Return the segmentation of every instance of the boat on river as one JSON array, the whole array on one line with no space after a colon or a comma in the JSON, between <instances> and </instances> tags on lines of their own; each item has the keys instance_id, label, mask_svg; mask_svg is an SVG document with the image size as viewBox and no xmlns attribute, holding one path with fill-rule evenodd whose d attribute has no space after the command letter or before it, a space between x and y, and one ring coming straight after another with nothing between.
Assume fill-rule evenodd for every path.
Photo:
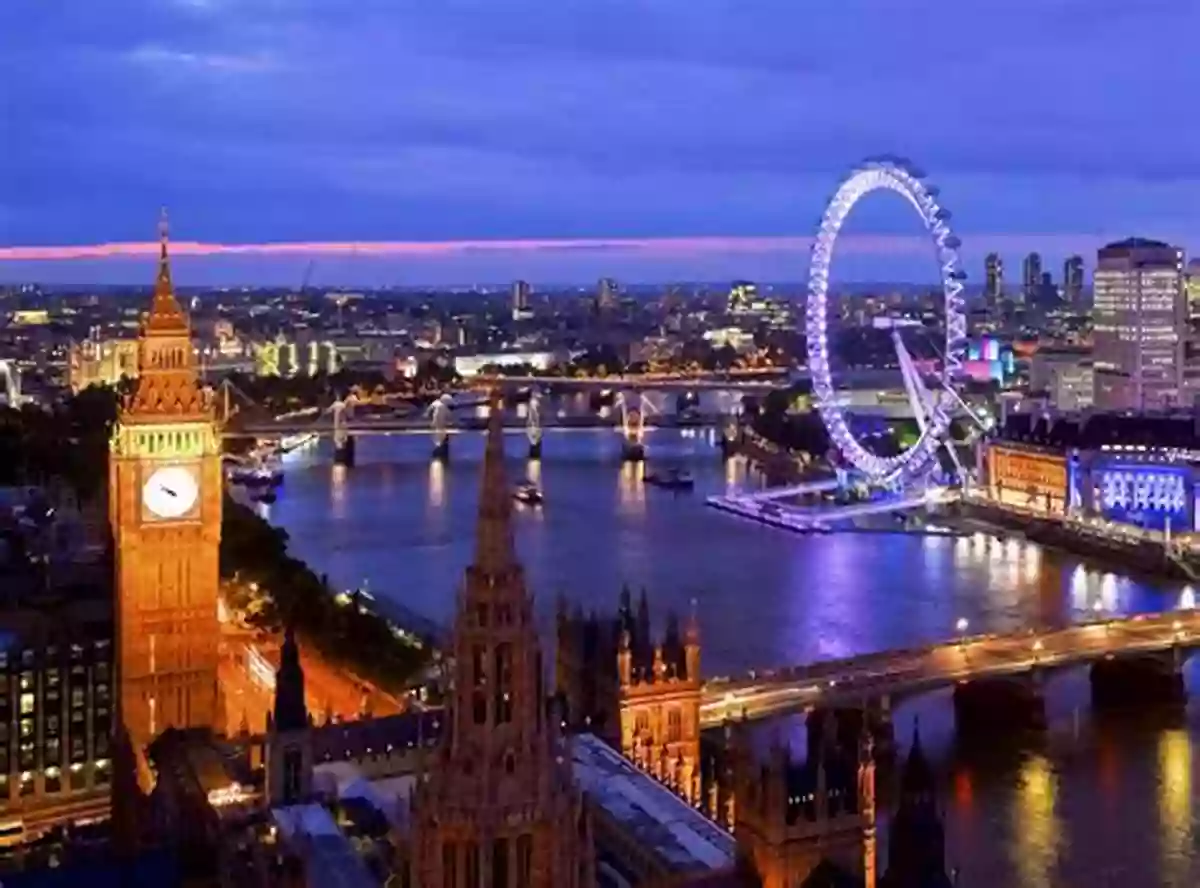
<instances>
[{"instance_id":1,"label":"boat on river","mask_svg":"<svg viewBox=\"0 0 1200 888\"><path fill-rule=\"evenodd\" d=\"M694 478L690 472L679 468L673 468L662 472L649 472L644 477L644 483L665 489L676 490L691 490L694 486Z\"/></svg>"},{"instance_id":2,"label":"boat on river","mask_svg":"<svg viewBox=\"0 0 1200 888\"><path fill-rule=\"evenodd\" d=\"M526 483L517 487L513 493L514 499L524 504L534 506L539 506L543 503L544 497L542 491L534 484Z\"/></svg>"}]
</instances>

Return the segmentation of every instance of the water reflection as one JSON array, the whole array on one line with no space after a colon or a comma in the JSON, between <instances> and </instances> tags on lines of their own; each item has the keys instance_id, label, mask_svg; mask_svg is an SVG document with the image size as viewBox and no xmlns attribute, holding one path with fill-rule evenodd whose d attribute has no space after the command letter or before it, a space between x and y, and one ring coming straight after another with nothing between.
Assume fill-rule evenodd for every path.
<instances>
[{"instance_id":1,"label":"water reflection","mask_svg":"<svg viewBox=\"0 0 1200 888\"><path fill-rule=\"evenodd\" d=\"M446 465L442 460L430 459L428 466L428 478L426 502L428 511L438 511L444 506L446 498Z\"/></svg>"},{"instance_id":2,"label":"water reflection","mask_svg":"<svg viewBox=\"0 0 1200 888\"><path fill-rule=\"evenodd\" d=\"M331 468L330 475L330 497L331 511L334 518L340 519L346 517L347 501L347 492L348 470L344 464L334 463Z\"/></svg>"},{"instance_id":3,"label":"water reflection","mask_svg":"<svg viewBox=\"0 0 1200 888\"><path fill-rule=\"evenodd\" d=\"M633 516L640 515L645 512L646 485L644 484L645 462L623 462L618 477L618 510L620 514Z\"/></svg>"},{"instance_id":4,"label":"water reflection","mask_svg":"<svg viewBox=\"0 0 1200 888\"><path fill-rule=\"evenodd\" d=\"M1191 585L1183 587L1179 598L1178 609L1189 610L1195 609L1196 605L1195 591Z\"/></svg>"},{"instance_id":5,"label":"water reflection","mask_svg":"<svg viewBox=\"0 0 1200 888\"><path fill-rule=\"evenodd\" d=\"M1170 884L1182 884L1189 868L1188 854L1193 850L1192 785L1192 746L1188 734L1183 729L1172 729L1160 734L1158 748L1158 800L1163 880Z\"/></svg>"},{"instance_id":6,"label":"water reflection","mask_svg":"<svg viewBox=\"0 0 1200 888\"><path fill-rule=\"evenodd\" d=\"M1014 867L1020 874L1020 884L1029 888L1052 888L1056 883L1054 875L1057 866L1061 831L1057 810L1058 777L1047 758L1041 755L1030 755L1023 763L1019 776L1017 803L1013 807Z\"/></svg>"}]
</instances>

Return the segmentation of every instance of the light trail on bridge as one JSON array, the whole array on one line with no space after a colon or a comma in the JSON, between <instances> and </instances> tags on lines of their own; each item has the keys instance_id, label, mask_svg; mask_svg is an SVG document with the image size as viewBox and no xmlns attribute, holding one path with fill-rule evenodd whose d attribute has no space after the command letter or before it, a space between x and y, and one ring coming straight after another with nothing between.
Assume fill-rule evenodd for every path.
<instances>
[{"instance_id":1,"label":"light trail on bridge","mask_svg":"<svg viewBox=\"0 0 1200 888\"><path fill-rule=\"evenodd\" d=\"M713 727L727 720L766 718L820 704L861 704L871 697L909 695L965 681L1024 674L1037 670L1066 668L1112 657L1180 651L1182 655L1200 646L1200 614L1190 609L1158 615L1096 621L1056 630L952 639L922 649L869 654L856 658L762 672L744 680L714 679L705 684L700 721L704 727Z\"/></svg>"}]
</instances>

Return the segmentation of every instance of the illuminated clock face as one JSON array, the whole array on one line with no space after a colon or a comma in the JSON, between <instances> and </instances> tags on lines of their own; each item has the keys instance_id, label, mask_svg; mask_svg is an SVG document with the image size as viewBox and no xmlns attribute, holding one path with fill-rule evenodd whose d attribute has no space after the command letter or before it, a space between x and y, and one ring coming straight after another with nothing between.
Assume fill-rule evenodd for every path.
<instances>
[{"instance_id":1,"label":"illuminated clock face","mask_svg":"<svg viewBox=\"0 0 1200 888\"><path fill-rule=\"evenodd\" d=\"M182 517L190 512L197 502L199 490L194 472L188 468L180 466L171 466L157 469L150 475L143 488L143 502L147 510L155 517L161 519L174 519Z\"/></svg>"}]
</instances>

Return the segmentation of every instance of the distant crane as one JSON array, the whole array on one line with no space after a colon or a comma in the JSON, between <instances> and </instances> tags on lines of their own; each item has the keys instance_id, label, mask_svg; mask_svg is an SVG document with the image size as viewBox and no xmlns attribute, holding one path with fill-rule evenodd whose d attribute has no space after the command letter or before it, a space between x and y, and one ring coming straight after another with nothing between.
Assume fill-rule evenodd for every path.
<instances>
[{"instance_id":1,"label":"distant crane","mask_svg":"<svg viewBox=\"0 0 1200 888\"><path fill-rule=\"evenodd\" d=\"M305 267L299 287L297 291L299 294L303 294L306 290L308 288L315 264L315 259L310 259Z\"/></svg>"}]
</instances>

